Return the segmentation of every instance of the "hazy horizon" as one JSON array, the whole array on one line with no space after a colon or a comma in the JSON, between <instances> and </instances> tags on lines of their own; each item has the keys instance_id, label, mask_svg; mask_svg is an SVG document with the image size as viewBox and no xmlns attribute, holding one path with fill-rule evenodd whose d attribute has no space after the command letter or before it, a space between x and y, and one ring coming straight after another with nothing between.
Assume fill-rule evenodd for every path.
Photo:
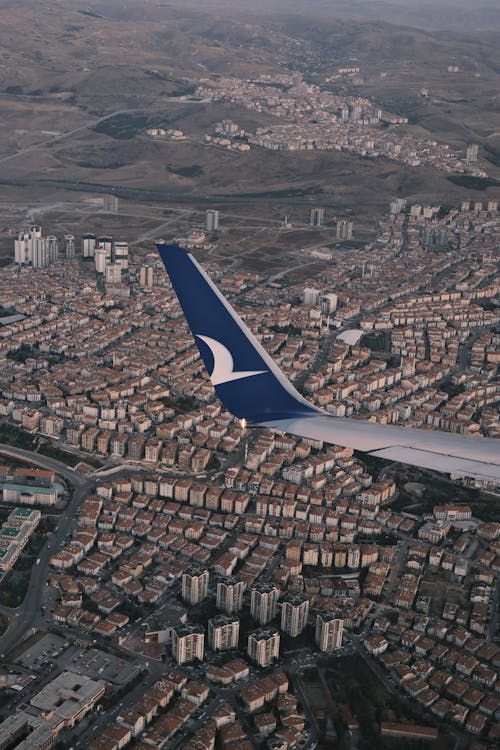
<instances>
[{"instance_id":1,"label":"hazy horizon","mask_svg":"<svg viewBox=\"0 0 500 750\"><path fill-rule=\"evenodd\" d=\"M489 31L500 30L500 6L497 0L478 0L473 5L467 0L422 0L416 4L414 0L309 0L306 8L301 0L254 0L250 8L245 0L204 0L200 3L193 0L182 0L182 6L197 7L200 11L223 8L227 12L234 11L253 16L282 14L288 12L292 15L303 15L308 18L328 16L332 18L339 17L345 19L351 18L358 21L380 21L434 30L475 31L485 30ZM166 0L162 5L169 6L178 6L177 0Z\"/></svg>"}]
</instances>

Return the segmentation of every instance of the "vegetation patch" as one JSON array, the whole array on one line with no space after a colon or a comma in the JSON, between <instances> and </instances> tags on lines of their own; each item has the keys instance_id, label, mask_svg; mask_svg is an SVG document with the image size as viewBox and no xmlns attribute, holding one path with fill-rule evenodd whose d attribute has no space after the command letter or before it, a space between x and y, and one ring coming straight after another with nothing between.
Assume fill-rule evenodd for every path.
<instances>
[{"instance_id":1,"label":"vegetation patch","mask_svg":"<svg viewBox=\"0 0 500 750\"><path fill-rule=\"evenodd\" d=\"M499 182L492 178L482 178L469 175L453 175L446 177L449 181L461 187L478 191L483 191L491 187L498 186Z\"/></svg>"},{"instance_id":2,"label":"vegetation patch","mask_svg":"<svg viewBox=\"0 0 500 750\"><path fill-rule=\"evenodd\" d=\"M0 587L0 604L9 607L17 607L22 604L28 588L32 569L47 539L47 534L51 532L55 527L55 520L44 516L39 527L31 536L27 545L21 554L12 570L8 572L2 581Z\"/></svg>"},{"instance_id":3,"label":"vegetation patch","mask_svg":"<svg viewBox=\"0 0 500 750\"><path fill-rule=\"evenodd\" d=\"M117 114L99 123L93 128L94 132L103 134L118 140L128 140L134 138L138 133L143 131L148 127L149 119L146 115Z\"/></svg>"},{"instance_id":4,"label":"vegetation patch","mask_svg":"<svg viewBox=\"0 0 500 750\"><path fill-rule=\"evenodd\" d=\"M17 569L12 569L5 577L2 582L0 588L0 604L7 607L16 608L22 604L28 588L30 577L30 570L24 569L25 570Z\"/></svg>"},{"instance_id":5,"label":"vegetation patch","mask_svg":"<svg viewBox=\"0 0 500 750\"><path fill-rule=\"evenodd\" d=\"M307 186L301 188L290 188L278 190L272 190L260 192L255 192L239 193L237 197L244 198L283 198L300 197L308 195L317 195L324 192L322 187L317 185Z\"/></svg>"},{"instance_id":6,"label":"vegetation patch","mask_svg":"<svg viewBox=\"0 0 500 750\"><path fill-rule=\"evenodd\" d=\"M27 450L33 450L35 446L35 440L34 436L21 429L17 426L5 421L0 423L0 441L9 445Z\"/></svg>"},{"instance_id":7,"label":"vegetation patch","mask_svg":"<svg viewBox=\"0 0 500 750\"><path fill-rule=\"evenodd\" d=\"M106 163L95 161L80 161L75 163L78 166L87 169L108 169L112 170L121 168L127 165L127 161L121 161Z\"/></svg>"},{"instance_id":8,"label":"vegetation patch","mask_svg":"<svg viewBox=\"0 0 500 750\"><path fill-rule=\"evenodd\" d=\"M164 405L171 408L183 413L188 412L196 408L197 403L195 399L191 397L187 396L168 396L170 397L165 397L161 400Z\"/></svg>"},{"instance_id":9,"label":"vegetation patch","mask_svg":"<svg viewBox=\"0 0 500 750\"><path fill-rule=\"evenodd\" d=\"M92 17L90 18L104 19L105 17L91 10L79 10L78 13L85 16Z\"/></svg>"},{"instance_id":10,"label":"vegetation patch","mask_svg":"<svg viewBox=\"0 0 500 750\"><path fill-rule=\"evenodd\" d=\"M168 165L166 169L169 173L177 175L183 177L188 178L192 178L199 177L203 173L203 169L199 165L195 164L190 166L178 167L173 167L172 165Z\"/></svg>"},{"instance_id":11,"label":"vegetation patch","mask_svg":"<svg viewBox=\"0 0 500 750\"><path fill-rule=\"evenodd\" d=\"M385 332L375 332L373 333L365 334L363 337L363 344L368 347L371 351L376 352L387 352L386 339Z\"/></svg>"},{"instance_id":12,"label":"vegetation patch","mask_svg":"<svg viewBox=\"0 0 500 750\"><path fill-rule=\"evenodd\" d=\"M79 457L61 449L49 442L47 443L42 443L38 450L39 453L55 459L73 468L80 460ZM97 467L101 466L101 462L97 462L90 456L87 461Z\"/></svg>"},{"instance_id":13,"label":"vegetation patch","mask_svg":"<svg viewBox=\"0 0 500 750\"><path fill-rule=\"evenodd\" d=\"M20 348L16 350L8 352L7 357L15 361L16 362L24 364L28 359L37 357L39 353L38 349L25 344L21 344Z\"/></svg>"},{"instance_id":14,"label":"vegetation patch","mask_svg":"<svg viewBox=\"0 0 500 750\"><path fill-rule=\"evenodd\" d=\"M196 89L196 84L192 83L187 83L185 84L181 84L169 95L173 97L190 96L194 94Z\"/></svg>"}]
</instances>

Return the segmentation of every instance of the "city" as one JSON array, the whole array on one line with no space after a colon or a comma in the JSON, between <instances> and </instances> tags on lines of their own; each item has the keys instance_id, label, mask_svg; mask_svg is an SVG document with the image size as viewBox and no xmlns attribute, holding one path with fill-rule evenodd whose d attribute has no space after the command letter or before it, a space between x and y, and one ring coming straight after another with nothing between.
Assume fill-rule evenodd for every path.
<instances>
[{"instance_id":1,"label":"city","mask_svg":"<svg viewBox=\"0 0 500 750\"><path fill-rule=\"evenodd\" d=\"M266 736L292 744L309 741L324 731L320 711L307 696L307 671L314 654L351 651L373 658L383 677L428 712L415 731L432 731L432 717L447 718L463 732L481 733L494 717L496 671L500 653L488 640L498 632L498 522L476 519L469 504L455 501L455 486L445 488L448 501L421 515L407 511L400 495L409 493L411 510L426 486L358 463L351 450L264 431L251 433L221 409L205 376L158 260L152 253L135 264L126 242L92 236L48 238L35 226L13 242L17 263L4 269L2 304L14 298L16 314L3 325L2 415L26 434L69 453L88 488L59 547L47 555L48 588L31 622L49 629L57 645L30 647L22 665L36 671L37 661L69 675L87 649L130 662L128 679L147 674L139 703L152 702L151 716L129 699L120 705L143 717L134 721L113 708L114 723L101 718L87 733L94 748L110 748L137 735L150 745L211 743L226 724L242 733L224 744ZM310 399L335 414L446 429L465 434L498 435L495 314L486 303L499 294L492 254L498 207L466 204L435 219L440 209L399 203L381 219L376 242L379 268L368 265L372 247L323 276L323 288L267 285L257 274L220 274L221 287L236 298L247 321L290 376L308 375L303 387ZM3 502L15 506L0 534L6 540L2 569L11 570L41 516L32 506L59 509L62 495L55 471L4 466ZM384 342L374 350L340 341L338 333L354 321L371 337L383 332ZM415 273L428 242L439 244L435 270L428 263ZM389 731L411 735L413 722L388 722ZM28 719L22 714L1 730L11 737ZM103 690L94 668L90 710ZM219 216L208 210L206 231L217 232ZM315 209L310 224L325 218ZM302 715L296 701L305 695Z\"/></svg>"}]
</instances>

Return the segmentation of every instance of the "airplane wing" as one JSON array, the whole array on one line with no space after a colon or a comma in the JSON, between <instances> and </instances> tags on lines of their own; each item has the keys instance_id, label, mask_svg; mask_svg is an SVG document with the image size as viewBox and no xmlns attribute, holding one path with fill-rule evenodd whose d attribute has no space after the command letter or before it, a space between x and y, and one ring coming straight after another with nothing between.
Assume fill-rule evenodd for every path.
<instances>
[{"instance_id":1,"label":"airplane wing","mask_svg":"<svg viewBox=\"0 0 500 750\"><path fill-rule=\"evenodd\" d=\"M357 419L335 417L314 406L300 395L189 252L175 245L159 244L158 249L217 394L227 410L252 426L261 426L362 451L381 458L500 484L500 440L451 434L441 431L378 424Z\"/></svg>"}]
</instances>

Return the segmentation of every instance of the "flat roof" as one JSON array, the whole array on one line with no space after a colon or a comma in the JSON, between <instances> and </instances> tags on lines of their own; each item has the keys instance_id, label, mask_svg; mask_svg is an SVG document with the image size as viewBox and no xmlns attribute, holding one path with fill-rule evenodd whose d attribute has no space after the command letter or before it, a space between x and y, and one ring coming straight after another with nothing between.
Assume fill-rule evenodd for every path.
<instances>
[{"instance_id":1,"label":"flat roof","mask_svg":"<svg viewBox=\"0 0 500 750\"><path fill-rule=\"evenodd\" d=\"M20 528L15 527L4 526L0 528L0 535L3 536L13 537L17 536L20 532Z\"/></svg>"},{"instance_id":2,"label":"flat roof","mask_svg":"<svg viewBox=\"0 0 500 750\"><path fill-rule=\"evenodd\" d=\"M19 322L25 319L26 316L21 314L13 314L11 315L5 316L0 318L0 326L4 326L9 325L16 322Z\"/></svg>"},{"instance_id":3,"label":"flat roof","mask_svg":"<svg viewBox=\"0 0 500 750\"><path fill-rule=\"evenodd\" d=\"M106 684L103 680L94 680L85 675L79 675L69 670L60 674L31 699L30 704L44 711L54 711L61 717L66 719L78 713L84 705L94 702L96 697Z\"/></svg>"},{"instance_id":4,"label":"flat roof","mask_svg":"<svg viewBox=\"0 0 500 750\"><path fill-rule=\"evenodd\" d=\"M35 511L32 509L26 508L16 507L11 514L12 515L27 517L31 516Z\"/></svg>"}]
</instances>

